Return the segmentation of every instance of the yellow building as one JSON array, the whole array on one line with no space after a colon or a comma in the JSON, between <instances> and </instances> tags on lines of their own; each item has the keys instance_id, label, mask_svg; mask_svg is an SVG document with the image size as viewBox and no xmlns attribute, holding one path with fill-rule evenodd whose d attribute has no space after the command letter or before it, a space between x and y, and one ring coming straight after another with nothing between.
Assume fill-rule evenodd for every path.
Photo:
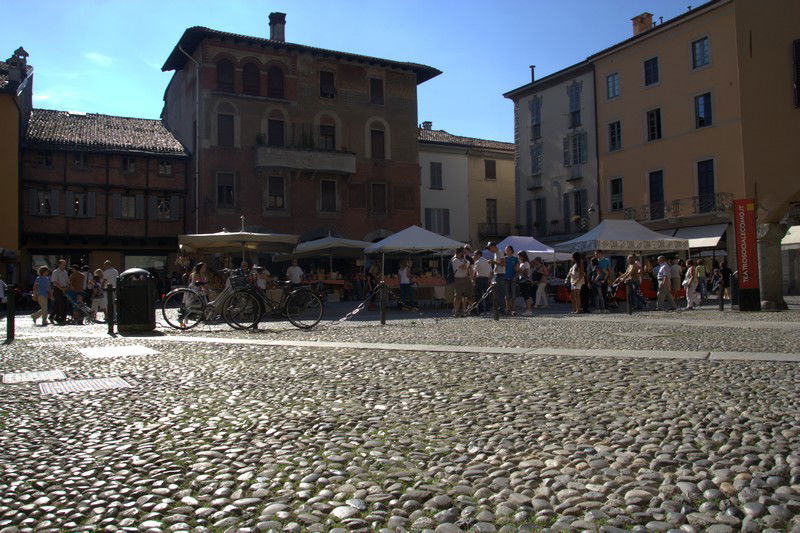
<instances>
[{"instance_id":1,"label":"yellow building","mask_svg":"<svg viewBox=\"0 0 800 533\"><path fill-rule=\"evenodd\" d=\"M521 233L514 225L516 218L514 144L489 141L489 145L476 145L468 153L468 197L470 234L470 240L474 246L485 246L487 240L501 240L510 235L517 235Z\"/></svg>"},{"instance_id":2,"label":"yellow building","mask_svg":"<svg viewBox=\"0 0 800 533\"><path fill-rule=\"evenodd\" d=\"M18 258L19 254L20 214L19 178L20 158L20 141L30 115L32 92L32 67L27 65L27 53L20 47L7 61L0 61L0 189L2 193L0 197L0 277L8 282L20 280L13 272L19 272Z\"/></svg>"},{"instance_id":3,"label":"yellow building","mask_svg":"<svg viewBox=\"0 0 800 533\"><path fill-rule=\"evenodd\" d=\"M784 307L780 292L780 221L789 213L791 201L800 202L800 153L795 146L800 134L800 112L797 92L800 1L778 0L766 4L748 0L714 0L668 21L655 25L649 12L633 18L634 36L588 58L595 65L600 201L603 218L632 218L662 232L688 238L696 254L705 249L723 252L733 249L732 200L750 196L757 199L762 298L767 306ZM735 263L735 254L729 253L729 261Z\"/></svg>"}]
</instances>

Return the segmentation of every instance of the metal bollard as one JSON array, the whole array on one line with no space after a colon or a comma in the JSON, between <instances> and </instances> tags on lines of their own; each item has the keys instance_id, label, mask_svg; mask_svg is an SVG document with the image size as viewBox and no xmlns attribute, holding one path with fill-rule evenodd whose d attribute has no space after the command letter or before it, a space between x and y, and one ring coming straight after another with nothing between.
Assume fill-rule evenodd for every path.
<instances>
[{"instance_id":1,"label":"metal bollard","mask_svg":"<svg viewBox=\"0 0 800 533\"><path fill-rule=\"evenodd\" d=\"M379 291L380 295L379 297L379 301L380 319L381 325L385 325L386 321L386 308L387 304L386 299L386 289L385 285L383 281L380 282Z\"/></svg>"},{"instance_id":2,"label":"metal bollard","mask_svg":"<svg viewBox=\"0 0 800 533\"><path fill-rule=\"evenodd\" d=\"M15 337L15 285L11 284L7 286L7 332L6 343L9 343L13 341Z\"/></svg>"},{"instance_id":3,"label":"metal bollard","mask_svg":"<svg viewBox=\"0 0 800 533\"><path fill-rule=\"evenodd\" d=\"M114 287L109 285L106 290L107 294L106 318L108 326L108 335L114 335L115 306L114 305Z\"/></svg>"},{"instance_id":4,"label":"metal bollard","mask_svg":"<svg viewBox=\"0 0 800 533\"><path fill-rule=\"evenodd\" d=\"M492 292L493 317L495 321L499 321L499 298L497 292L496 285L493 284L491 288Z\"/></svg>"}]
</instances>

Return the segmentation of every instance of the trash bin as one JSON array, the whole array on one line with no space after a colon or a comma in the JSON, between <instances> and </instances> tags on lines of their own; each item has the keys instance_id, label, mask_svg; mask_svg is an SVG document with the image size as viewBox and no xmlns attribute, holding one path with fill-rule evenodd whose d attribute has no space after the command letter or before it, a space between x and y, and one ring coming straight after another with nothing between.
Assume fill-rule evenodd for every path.
<instances>
[{"instance_id":1,"label":"trash bin","mask_svg":"<svg viewBox=\"0 0 800 533\"><path fill-rule=\"evenodd\" d=\"M130 268L118 276L116 292L117 298L117 325L119 333L153 331L155 327L155 304L157 297L157 292L155 280L147 270L136 268Z\"/></svg>"}]
</instances>

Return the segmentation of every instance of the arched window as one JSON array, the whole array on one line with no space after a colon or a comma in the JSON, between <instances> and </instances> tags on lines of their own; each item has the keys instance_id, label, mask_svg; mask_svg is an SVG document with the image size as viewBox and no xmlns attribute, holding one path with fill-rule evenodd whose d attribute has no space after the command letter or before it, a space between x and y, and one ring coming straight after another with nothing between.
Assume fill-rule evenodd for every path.
<instances>
[{"instance_id":1,"label":"arched window","mask_svg":"<svg viewBox=\"0 0 800 533\"><path fill-rule=\"evenodd\" d=\"M229 59L222 59L217 62L217 88L219 91L232 92L234 91L234 65Z\"/></svg>"},{"instance_id":2,"label":"arched window","mask_svg":"<svg viewBox=\"0 0 800 533\"><path fill-rule=\"evenodd\" d=\"M267 74L268 76L268 87L267 96L273 98L284 98L284 75L282 69L276 66L269 67Z\"/></svg>"},{"instance_id":3,"label":"arched window","mask_svg":"<svg viewBox=\"0 0 800 533\"><path fill-rule=\"evenodd\" d=\"M256 95L260 95L260 73L258 67L253 63L247 63L243 68L242 74L243 90L244 94Z\"/></svg>"}]
</instances>

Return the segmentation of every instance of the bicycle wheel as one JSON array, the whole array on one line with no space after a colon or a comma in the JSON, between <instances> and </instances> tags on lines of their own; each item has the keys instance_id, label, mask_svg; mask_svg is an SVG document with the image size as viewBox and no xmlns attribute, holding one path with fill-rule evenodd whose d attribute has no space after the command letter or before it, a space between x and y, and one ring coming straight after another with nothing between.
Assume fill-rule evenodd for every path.
<instances>
[{"instance_id":1,"label":"bicycle wheel","mask_svg":"<svg viewBox=\"0 0 800 533\"><path fill-rule=\"evenodd\" d=\"M287 298L285 304L285 314L289 321L295 326L302 329L308 329L313 327L321 320L323 313L323 305L320 299L310 291L303 289L299 289L290 293Z\"/></svg>"},{"instance_id":2,"label":"bicycle wheel","mask_svg":"<svg viewBox=\"0 0 800 533\"><path fill-rule=\"evenodd\" d=\"M257 326L261 316L261 303L257 297L245 290L240 290L233 293L225 302L222 313L223 317L230 327L236 329L245 329Z\"/></svg>"},{"instance_id":3,"label":"bicycle wheel","mask_svg":"<svg viewBox=\"0 0 800 533\"><path fill-rule=\"evenodd\" d=\"M182 288L171 291L165 298L162 305L162 314L168 325L176 329L185 330L191 329L203 319L206 302L196 293L190 289Z\"/></svg>"}]
</instances>

